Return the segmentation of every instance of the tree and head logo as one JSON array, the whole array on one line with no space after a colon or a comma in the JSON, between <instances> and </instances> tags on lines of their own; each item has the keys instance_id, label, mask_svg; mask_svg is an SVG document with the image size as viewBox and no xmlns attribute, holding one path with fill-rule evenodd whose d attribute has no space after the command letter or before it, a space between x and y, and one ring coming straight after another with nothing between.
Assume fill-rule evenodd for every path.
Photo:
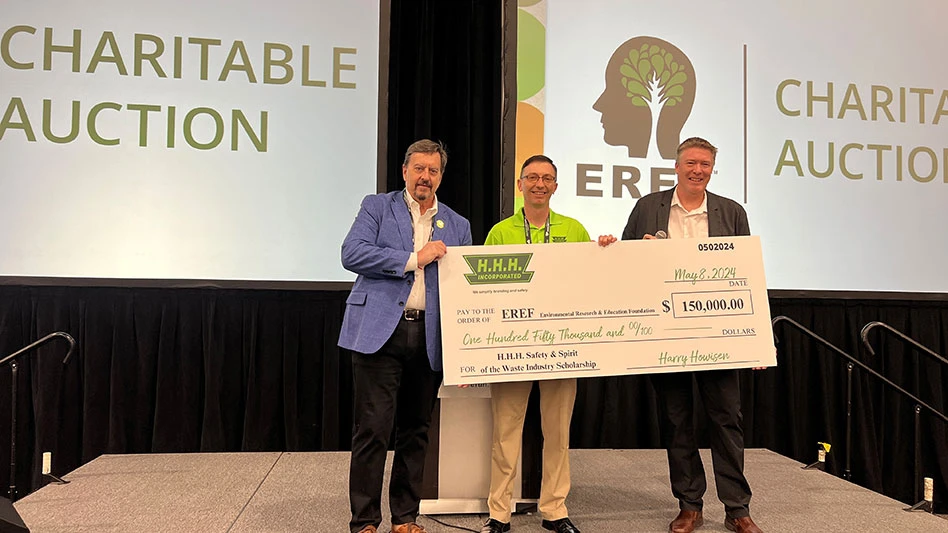
<instances>
[{"instance_id":1,"label":"tree and head logo","mask_svg":"<svg viewBox=\"0 0 948 533\"><path fill-rule=\"evenodd\" d=\"M639 36L628 40L618 47L612 55L605 72L606 87L592 108L601 113L605 142L612 146L627 146L629 158L656 157L659 153L663 159L675 159L681 131L691 112L695 97L695 70L689 58L676 46L657 37Z\"/></svg>"}]
</instances>

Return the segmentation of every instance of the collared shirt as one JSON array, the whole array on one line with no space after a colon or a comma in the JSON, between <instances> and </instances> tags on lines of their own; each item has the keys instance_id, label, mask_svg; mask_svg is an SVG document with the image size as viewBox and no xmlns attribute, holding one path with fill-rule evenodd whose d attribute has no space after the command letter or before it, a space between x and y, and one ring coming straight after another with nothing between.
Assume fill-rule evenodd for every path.
<instances>
[{"instance_id":1,"label":"collared shirt","mask_svg":"<svg viewBox=\"0 0 948 533\"><path fill-rule=\"evenodd\" d=\"M410 255L403 272L415 271L415 275L413 284L405 306L406 309L415 309L424 310L426 305L425 294L425 281L424 268L418 268L418 252L429 242L432 232L432 226L433 220L438 210L438 204L436 196L433 205L422 215L420 211L420 204L410 195L406 189L403 194L411 215L413 227L413 234L414 252Z\"/></svg>"},{"instance_id":2,"label":"collared shirt","mask_svg":"<svg viewBox=\"0 0 948 533\"><path fill-rule=\"evenodd\" d=\"M709 235L709 228L707 204L708 195L706 193L702 202L698 207L691 211L687 211L681 204L678 194L678 190L676 187L673 197L668 224L668 236L675 239L686 238L707 238Z\"/></svg>"},{"instance_id":3,"label":"collared shirt","mask_svg":"<svg viewBox=\"0 0 948 533\"><path fill-rule=\"evenodd\" d=\"M524 219L523 214L518 210L515 214L495 224L489 233L485 241L485 245L520 244L525 244ZM591 240L585 228L575 219L555 213L551 209L550 214L550 242L587 242ZM531 241L535 243L544 243L545 224L540 227L535 227L531 223Z\"/></svg>"}]
</instances>

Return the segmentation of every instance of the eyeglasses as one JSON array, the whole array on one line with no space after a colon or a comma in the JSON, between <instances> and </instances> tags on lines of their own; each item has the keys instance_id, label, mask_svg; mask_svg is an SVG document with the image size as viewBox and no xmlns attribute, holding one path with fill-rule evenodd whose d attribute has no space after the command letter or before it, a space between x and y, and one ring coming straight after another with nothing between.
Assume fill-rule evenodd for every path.
<instances>
[{"instance_id":1,"label":"eyeglasses","mask_svg":"<svg viewBox=\"0 0 948 533\"><path fill-rule=\"evenodd\" d=\"M551 175L545 175L541 176L534 174L523 176L520 178L525 182L530 184L534 184L541 180L544 185L553 185L556 181L556 177Z\"/></svg>"}]
</instances>

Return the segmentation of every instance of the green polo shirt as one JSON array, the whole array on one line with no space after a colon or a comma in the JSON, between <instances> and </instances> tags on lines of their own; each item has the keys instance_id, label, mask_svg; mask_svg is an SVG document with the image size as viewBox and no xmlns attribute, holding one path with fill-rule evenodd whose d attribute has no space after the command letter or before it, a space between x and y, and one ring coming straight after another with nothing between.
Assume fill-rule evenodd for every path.
<instances>
[{"instance_id":1,"label":"green polo shirt","mask_svg":"<svg viewBox=\"0 0 948 533\"><path fill-rule=\"evenodd\" d=\"M515 214L495 224L490 231L485 241L485 245L526 244L523 212L518 210ZM550 210L550 242L587 242L591 240L588 233L581 223L575 219L556 213ZM532 243L544 243L545 226L535 227L531 226L531 237Z\"/></svg>"}]
</instances>

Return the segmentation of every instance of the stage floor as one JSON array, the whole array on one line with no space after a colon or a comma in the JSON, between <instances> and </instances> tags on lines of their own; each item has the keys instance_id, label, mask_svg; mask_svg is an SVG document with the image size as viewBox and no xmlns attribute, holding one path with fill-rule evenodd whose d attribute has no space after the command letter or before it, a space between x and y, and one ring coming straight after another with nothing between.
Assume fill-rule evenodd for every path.
<instances>
[{"instance_id":1,"label":"stage floor","mask_svg":"<svg viewBox=\"0 0 948 533\"><path fill-rule=\"evenodd\" d=\"M348 452L301 453L248 453L104 455L63 477L71 482L65 485L48 485L15 503L16 508L32 533L53 532L348 532ZM766 450L755 449L746 451L746 473L754 493L751 509L755 521L767 532L853 531L892 532L948 531L948 521L935 515L903 512L904 504L817 470L801 470L801 464ZM678 510L667 482L667 464L663 450L571 450L572 490L567 501L572 519L584 533L608 531L663 532ZM486 515L443 515L418 519L432 533L459 531L435 521L478 531ZM705 524L699 532L727 531L723 526L724 510L714 493L713 478L709 476L709 490L705 500ZM512 532L543 532L538 514L514 515ZM710 452L701 452L710 475ZM379 531L388 532L387 517Z\"/></svg>"}]
</instances>

